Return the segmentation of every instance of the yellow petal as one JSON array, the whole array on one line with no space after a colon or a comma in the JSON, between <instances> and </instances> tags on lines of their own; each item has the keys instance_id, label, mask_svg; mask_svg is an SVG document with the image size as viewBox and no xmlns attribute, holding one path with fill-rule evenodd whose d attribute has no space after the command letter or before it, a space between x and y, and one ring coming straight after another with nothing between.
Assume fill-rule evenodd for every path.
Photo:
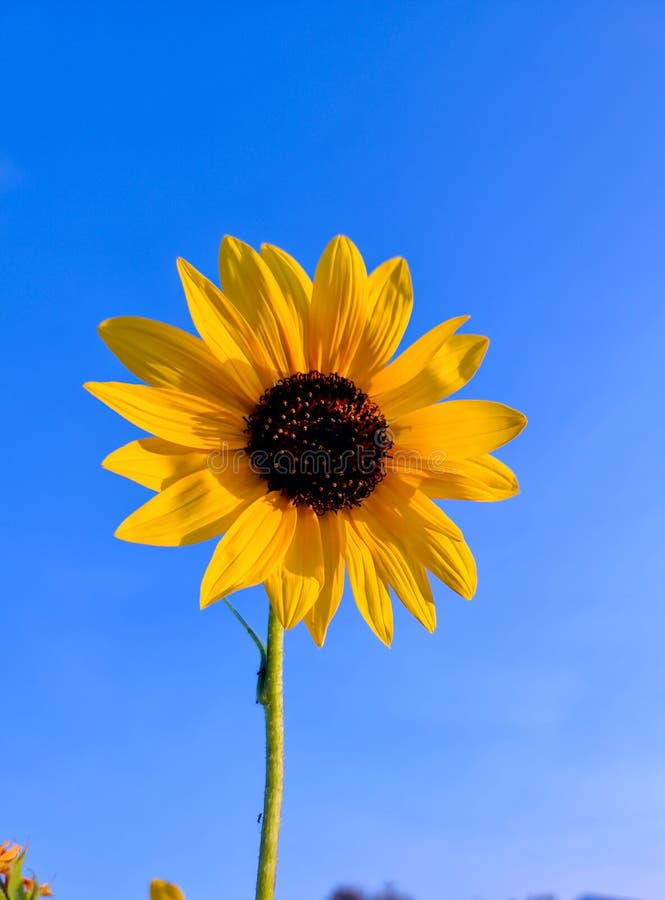
<instances>
[{"instance_id":1,"label":"yellow petal","mask_svg":"<svg viewBox=\"0 0 665 900\"><path fill-rule=\"evenodd\" d=\"M399 485L402 479L396 476L386 478L380 487L389 483L393 492L392 496L384 491L381 495L377 489L371 499L373 509L384 522L389 521L391 530L406 546L410 558L424 566L455 591L466 598L470 598L476 590L476 571L475 562L461 532L442 511L420 491L413 491L413 485ZM410 498L408 503L395 502L402 495ZM392 504L392 517L387 513ZM451 533L450 525L456 530Z\"/></svg>"},{"instance_id":2,"label":"yellow petal","mask_svg":"<svg viewBox=\"0 0 665 900\"><path fill-rule=\"evenodd\" d=\"M280 568L265 581L265 588L273 609L284 628L288 629L298 624L314 604L322 588L324 581L324 564L319 519L310 507L302 505L296 508L297 522L293 537Z\"/></svg>"},{"instance_id":3,"label":"yellow petal","mask_svg":"<svg viewBox=\"0 0 665 900\"><path fill-rule=\"evenodd\" d=\"M310 318L309 341L309 366L326 374L336 372L343 375L348 369L357 349L367 321L368 307L367 275L363 260L355 245L346 237L338 236L328 244L317 266L313 285Z\"/></svg>"},{"instance_id":4,"label":"yellow petal","mask_svg":"<svg viewBox=\"0 0 665 900\"><path fill-rule=\"evenodd\" d=\"M443 347L456 330L468 320L469 316L461 316L446 321L433 328L411 345L391 363L376 374L369 383L367 390L372 397L378 397L400 386L411 383L423 368Z\"/></svg>"},{"instance_id":5,"label":"yellow petal","mask_svg":"<svg viewBox=\"0 0 665 900\"><path fill-rule=\"evenodd\" d=\"M251 408L264 390L275 381L276 372L250 327L241 314L216 286L183 259L178 259L178 268L193 323L206 344L219 361L227 378L227 387L237 395L241 402Z\"/></svg>"},{"instance_id":6,"label":"yellow petal","mask_svg":"<svg viewBox=\"0 0 665 900\"><path fill-rule=\"evenodd\" d=\"M123 521L116 531L114 536L126 541L157 546L183 546L203 541L222 534L242 511L254 501L265 494L265 483L249 469L245 460L240 470L216 474L206 467L177 481L152 498Z\"/></svg>"},{"instance_id":7,"label":"yellow petal","mask_svg":"<svg viewBox=\"0 0 665 900\"><path fill-rule=\"evenodd\" d=\"M100 336L125 366L140 379L155 387L174 388L183 392L204 397L225 408L234 410L241 415L249 410L239 404L236 392L227 390L227 378L222 367L203 341L180 329L153 320L137 317L119 317L103 321L99 327Z\"/></svg>"},{"instance_id":8,"label":"yellow petal","mask_svg":"<svg viewBox=\"0 0 665 900\"><path fill-rule=\"evenodd\" d=\"M454 541L444 535L436 534L428 529L424 529L418 540L413 541L412 546L419 559L434 575L445 583L454 591L466 599L471 599L475 593L477 585L477 576L475 560L468 546L465 541Z\"/></svg>"},{"instance_id":9,"label":"yellow petal","mask_svg":"<svg viewBox=\"0 0 665 900\"><path fill-rule=\"evenodd\" d=\"M389 593L385 584L379 576L370 549L360 537L347 518L345 548L344 553L350 585L357 606L366 623L383 643L389 646L393 636L393 614Z\"/></svg>"},{"instance_id":10,"label":"yellow petal","mask_svg":"<svg viewBox=\"0 0 665 900\"><path fill-rule=\"evenodd\" d=\"M150 900L185 900L184 896L178 887L172 884L159 880L152 880L150 886Z\"/></svg>"},{"instance_id":11,"label":"yellow petal","mask_svg":"<svg viewBox=\"0 0 665 900\"><path fill-rule=\"evenodd\" d=\"M414 452L420 455L429 467L438 468L448 459L475 456L492 451L514 438L526 426L526 417L516 410L497 402L474 400L458 400L427 407L400 417L391 425L395 443L393 454Z\"/></svg>"},{"instance_id":12,"label":"yellow petal","mask_svg":"<svg viewBox=\"0 0 665 900\"><path fill-rule=\"evenodd\" d=\"M145 438L128 443L112 452L103 460L102 465L105 469L156 491L162 490L180 478L207 467L209 460L213 468L224 458L222 452L195 451L183 446L171 443L160 438Z\"/></svg>"},{"instance_id":13,"label":"yellow petal","mask_svg":"<svg viewBox=\"0 0 665 900\"><path fill-rule=\"evenodd\" d=\"M424 567L412 554L407 544L399 535L397 525L399 518L396 512L391 517L383 519L375 514L369 499L359 510L352 513L352 521L357 533L369 549L374 559L379 575L386 584L390 585L404 605L419 622L430 632L434 631L436 624L436 613L431 588Z\"/></svg>"},{"instance_id":14,"label":"yellow petal","mask_svg":"<svg viewBox=\"0 0 665 900\"><path fill-rule=\"evenodd\" d=\"M304 621L313 639L319 647L323 645L329 625L339 606L342 597L344 582L344 563L345 529L343 520L337 515L327 514L319 518L324 567L324 582L316 601L305 617Z\"/></svg>"},{"instance_id":15,"label":"yellow petal","mask_svg":"<svg viewBox=\"0 0 665 900\"><path fill-rule=\"evenodd\" d=\"M279 568L290 545L297 521L296 509L278 493L273 491L255 501L238 516L218 545L204 575L201 587L200 603L202 608L239 589L264 582Z\"/></svg>"},{"instance_id":16,"label":"yellow petal","mask_svg":"<svg viewBox=\"0 0 665 900\"><path fill-rule=\"evenodd\" d=\"M414 410L431 405L460 389L471 379L479 367L486 352L489 341L484 336L462 334L450 337L439 351L429 360L423 360L422 369L409 381L402 384L396 384L384 393L376 394L376 400L385 416L391 421Z\"/></svg>"},{"instance_id":17,"label":"yellow petal","mask_svg":"<svg viewBox=\"0 0 665 900\"><path fill-rule=\"evenodd\" d=\"M399 454L391 460L391 466L401 477L417 487L433 499L445 499L483 501L498 501L514 496L519 492L519 486L516 476L508 466L488 453L477 457L459 460L447 460L441 464L439 470L428 470L423 460L410 458L400 460Z\"/></svg>"},{"instance_id":18,"label":"yellow petal","mask_svg":"<svg viewBox=\"0 0 665 900\"><path fill-rule=\"evenodd\" d=\"M305 271L296 260L284 251L277 247L269 244L261 244L261 256L269 267L287 301L296 310L296 319L299 325L299 339L304 351L306 346L312 288L311 280Z\"/></svg>"},{"instance_id":19,"label":"yellow petal","mask_svg":"<svg viewBox=\"0 0 665 900\"><path fill-rule=\"evenodd\" d=\"M170 389L112 382L103 383L89 382L83 385L91 394L138 427L150 432L167 441L198 449L219 450L223 448L236 449L246 445L246 438L242 433L242 422L221 408L204 399Z\"/></svg>"},{"instance_id":20,"label":"yellow petal","mask_svg":"<svg viewBox=\"0 0 665 900\"><path fill-rule=\"evenodd\" d=\"M436 533L445 535L453 540L463 540L463 535L458 526L415 484L410 483L395 473L389 473L383 481L379 484L370 498L372 512L385 523L392 522L396 511L403 516L414 516L422 525L431 529Z\"/></svg>"},{"instance_id":21,"label":"yellow petal","mask_svg":"<svg viewBox=\"0 0 665 900\"><path fill-rule=\"evenodd\" d=\"M292 304L288 303L268 265L250 245L226 235L221 243L219 257L221 282L225 294L240 312L260 342L266 355L271 361L280 377L284 377L304 369L304 357L296 311Z\"/></svg>"},{"instance_id":22,"label":"yellow petal","mask_svg":"<svg viewBox=\"0 0 665 900\"><path fill-rule=\"evenodd\" d=\"M16 844L11 844L8 840L0 844L0 875L7 874L10 870L13 864L21 855L23 851L21 846Z\"/></svg>"},{"instance_id":23,"label":"yellow petal","mask_svg":"<svg viewBox=\"0 0 665 900\"><path fill-rule=\"evenodd\" d=\"M410 318L413 301L411 279L407 263L404 259L394 258L383 263L368 276L368 300L369 316L357 350L349 371L349 377L361 383L367 383L378 371L384 367L395 351L403 336Z\"/></svg>"}]
</instances>

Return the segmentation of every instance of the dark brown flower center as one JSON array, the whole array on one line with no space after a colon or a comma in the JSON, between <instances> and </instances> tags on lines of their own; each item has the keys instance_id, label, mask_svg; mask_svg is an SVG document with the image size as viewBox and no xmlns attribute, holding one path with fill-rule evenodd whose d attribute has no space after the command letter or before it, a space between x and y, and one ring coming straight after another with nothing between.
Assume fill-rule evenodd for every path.
<instances>
[{"instance_id":1,"label":"dark brown flower center","mask_svg":"<svg viewBox=\"0 0 665 900\"><path fill-rule=\"evenodd\" d=\"M350 380L334 373L326 376L316 370L282 379L262 395L252 413L247 418L248 450L253 469L267 481L269 491L278 490L296 505L309 504L318 515L360 505L370 494L385 475L385 457L393 445L385 418L376 404Z\"/></svg>"}]
</instances>

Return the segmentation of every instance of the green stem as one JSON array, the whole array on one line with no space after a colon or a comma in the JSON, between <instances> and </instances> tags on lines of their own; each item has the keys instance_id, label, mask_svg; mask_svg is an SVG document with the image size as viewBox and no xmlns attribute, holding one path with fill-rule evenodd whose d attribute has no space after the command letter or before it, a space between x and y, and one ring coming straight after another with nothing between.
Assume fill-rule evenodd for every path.
<instances>
[{"instance_id":1,"label":"green stem","mask_svg":"<svg viewBox=\"0 0 665 900\"><path fill-rule=\"evenodd\" d=\"M268 627L267 654L262 690L259 699L264 707L266 727L266 775L260 849L256 891L256 900L274 900L284 775L283 673L283 653L284 629L270 608Z\"/></svg>"},{"instance_id":2,"label":"green stem","mask_svg":"<svg viewBox=\"0 0 665 900\"><path fill-rule=\"evenodd\" d=\"M243 626L255 644L260 654L260 663L259 667L256 692L256 703L264 703L266 665L267 661L267 652L266 647L248 623L229 601L226 597L224 601L237 619Z\"/></svg>"}]
</instances>

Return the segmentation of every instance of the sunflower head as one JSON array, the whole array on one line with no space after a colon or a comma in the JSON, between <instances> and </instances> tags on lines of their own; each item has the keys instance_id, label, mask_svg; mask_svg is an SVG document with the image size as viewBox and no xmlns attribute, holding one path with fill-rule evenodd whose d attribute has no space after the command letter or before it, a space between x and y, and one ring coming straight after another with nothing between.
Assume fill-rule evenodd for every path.
<instances>
[{"instance_id":1,"label":"sunflower head","mask_svg":"<svg viewBox=\"0 0 665 900\"><path fill-rule=\"evenodd\" d=\"M333 238L320 259L313 280L291 256L271 244L259 250L227 236L220 249L221 290L182 259L178 267L197 336L151 320L129 317L108 320L99 328L103 339L142 384L88 383L90 392L150 435L131 442L105 458L105 467L158 492L119 526L116 536L134 542L173 547L217 537L218 541L201 586L201 606L208 605L241 588L263 583L276 615L287 629L303 620L320 646L340 601L346 576L360 613L382 641L390 643L393 631L391 592L431 631L436 623L430 573L467 599L476 591L476 565L460 531L435 500L503 500L519 490L513 472L491 454L525 427L522 413L493 401L447 399L472 378L488 348L486 337L457 333L468 317L453 318L437 326L395 357L412 311L412 291L408 267L404 259L390 259L368 274L359 251L347 237Z\"/></svg>"},{"instance_id":2,"label":"sunflower head","mask_svg":"<svg viewBox=\"0 0 665 900\"><path fill-rule=\"evenodd\" d=\"M388 430L385 418L376 404L350 380L335 373L326 375L317 371L296 374L280 380L264 393L247 419L248 451L251 467L265 479L269 491L277 490L296 506L307 505L319 516L359 506L372 492L385 473L385 457L392 443L387 437Z\"/></svg>"}]
</instances>

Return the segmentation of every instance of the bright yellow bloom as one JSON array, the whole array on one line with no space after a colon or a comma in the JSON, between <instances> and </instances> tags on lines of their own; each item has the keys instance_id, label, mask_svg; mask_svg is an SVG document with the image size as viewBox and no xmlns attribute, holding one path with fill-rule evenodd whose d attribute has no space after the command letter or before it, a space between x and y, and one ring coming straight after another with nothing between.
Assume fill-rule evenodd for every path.
<instances>
[{"instance_id":1,"label":"bright yellow bloom","mask_svg":"<svg viewBox=\"0 0 665 900\"><path fill-rule=\"evenodd\" d=\"M156 321L133 317L111 318L100 325L101 337L129 370L146 384L88 383L86 389L135 425L156 436L131 442L105 458L104 467L159 492L122 523L115 534L124 540L162 546L183 545L221 536L201 584L202 608L241 588L263 583L275 612L286 629L303 620L320 646L341 599L345 571L361 614L378 637L388 645L394 632L390 588L427 630L435 629L435 610L427 569L466 599L476 592L476 565L460 531L432 499L500 500L518 493L517 480L509 468L489 453L519 434L527 421L522 414L497 402L447 399L474 375L487 349L487 338L456 332L468 317L454 318L434 328L391 362L411 315L412 289L406 261L392 258L367 275L361 255L349 239L337 236L325 249L312 280L292 257L272 245L262 245L260 254L235 238L225 237L220 250L221 291L182 259L178 264L192 320L202 339Z\"/></svg>"}]
</instances>

